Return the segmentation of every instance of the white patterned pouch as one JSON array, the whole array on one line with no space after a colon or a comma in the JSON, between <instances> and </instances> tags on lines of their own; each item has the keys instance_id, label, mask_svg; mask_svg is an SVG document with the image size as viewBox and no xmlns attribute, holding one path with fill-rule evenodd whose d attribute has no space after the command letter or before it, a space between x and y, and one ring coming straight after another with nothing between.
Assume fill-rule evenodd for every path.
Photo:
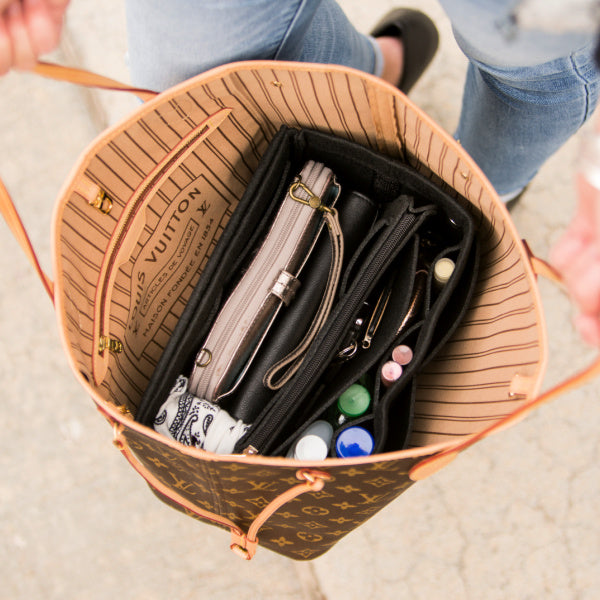
<instances>
[{"instance_id":1,"label":"white patterned pouch","mask_svg":"<svg viewBox=\"0 0 600 600\"><path fill-rule=\"evenodd\" d=\"M188 379L181 375L177 380L168 397L161 407L154 421L154 428L157 432L182 443L219 454L228 454L232 452L236 442L243 436L249 427L240 420L233 419L227 412L211 402L196 397L188 391Z\"/></svg>"}]
</instances>

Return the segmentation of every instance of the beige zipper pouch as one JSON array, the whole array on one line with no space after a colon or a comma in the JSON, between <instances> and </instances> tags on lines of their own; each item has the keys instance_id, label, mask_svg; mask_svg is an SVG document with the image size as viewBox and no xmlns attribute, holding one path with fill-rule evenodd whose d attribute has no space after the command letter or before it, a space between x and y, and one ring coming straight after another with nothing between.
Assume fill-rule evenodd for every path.
<instances>
[{"instance_id":1,"label":"beige zipper pouch","mask_svg":"<svg viewBox=\"0 0 600 600\"><path fill-rule=\"evenodd\" d=\"M339 281L343 248L336 211L332 207L339 192L332 171L321 163L309 160L291 184L270 228L254 258L233 291L220 310L196 357L189 383L189 391L198 397L215 402L233 392L247 370L280 310L291 303L301 283L301 271L313 247L321 226L327 220L334 245L337 249L332 258L333 263L326 294L333 295ZM328 314L318 314L314 319L322 323ZM328 313L331 303L325 309Z\"/></svg>"}]
</instances>

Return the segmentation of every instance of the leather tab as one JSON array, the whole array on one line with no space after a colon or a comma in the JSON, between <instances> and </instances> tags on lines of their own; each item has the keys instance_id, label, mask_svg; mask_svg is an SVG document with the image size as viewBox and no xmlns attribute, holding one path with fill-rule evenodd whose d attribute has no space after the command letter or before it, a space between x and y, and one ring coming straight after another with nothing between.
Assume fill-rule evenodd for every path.
<instances>
[{"instance_id":1,"label":"leather tab","mask_svg":"<svg viewBox=\"0 0 600 600\"><path fill-rule=\"evenodd\" d=\"M85 199L88 205L96 209L101 213L105 215L109 214L112 208L112 201L103 189L95 183L86 177L81 177L75 182L74 191Z\"/></svg>"},{"instance_id":2,"label":"leather tab","mask_svg":"<svg viewBox=\"0 0 600 600\"><path fill-rule=\"evenodd\" d=\"M286 306L290 304L300 286L299 280L290 273L284 270L282 270L279 275L271 290L271 293L283 301Z\"/></svg>"},{"instance_id":3,"label":"leather tab","mask_svg":"<svg viewBox=\"0 0 600 600\"><path fill-rule=\"evenodd\" d=\"M511 398L519 396L527 397L531 397L536 387L536 379L532 377L516 374L512 379L509 391L509 395Z\"/></svg>"},{"instance_id":4,"label":"leather tab","mask_svg":"<svg viewBox=\"0 0 600 600\"><path fill-rule=\"evenodd\" d=\"M562 277L558 270L547 261L538 257L534 254L526 240L522 239L522 243L528 259L534 272L538 276L542 276L555 283L561 285L562 283Z\"/></svg>"},{"instance_id":5,"label":"leather tab","mask_svg":"<svg viewBox=\"0 0 600 600\"><path fill-rule=\"evenodd\" d=\"M253 540L249 540L246 534L237 532L232 530L232 542L230 546L231 551L244 560L250 561L255 555L258 545L258 539Z\"/></svg>"}]
</instances>

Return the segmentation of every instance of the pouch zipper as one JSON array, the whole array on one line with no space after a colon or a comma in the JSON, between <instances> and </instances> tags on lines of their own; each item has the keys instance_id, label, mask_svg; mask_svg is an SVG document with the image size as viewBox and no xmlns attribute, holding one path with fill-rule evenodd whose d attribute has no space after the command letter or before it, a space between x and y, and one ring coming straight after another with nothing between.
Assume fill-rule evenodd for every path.
<instances>
[{"instance_id":1,"label":"pouch zipper","mask_svg":"<svg viewBox=\"0 0 600 600\"><path fill-rule=\"evenodd\" d=\"M108 366L108 352L112 345L102 341L111 338L109 334L109 309L112 298L112 290L118 269L123 261L116 260L123 250L126 234L130 233L132 226L148 196L161 180L180 160L185 154L191 151L192 146L210 135L233 110L229 108L223 108L207 118L191 133L167 155L166 161L160 168L150 175L139 191L134 193L134 197L127 202L113 233L102 264L95 296L95 302L92 362L94 381L99 386L105 377ZM131 236L131 252L139 236ZM118 339L113 341L122 348L122 344ZM128 245L125 249L130 250Z\"/></svg>"},{"instance_id":2,"label":"pouch zipper","mask_svg":"<svg viewBox=\"0 0 600 600\"><path fill-rule=\"evenodd\" d=\"M259 453L263 453L265 445L281 426L284 418L289 414L293 414L292 407L297 404L309 384L314 381L319 367L325 361L336 351L344 329L349 324L350 320L362 304L370 286L390 258L394 256L401 241L422 216L418 217L414 212L407 212L397 223L385 242L377 250L368 265L367 270L359 280L350 297L342 307L326 334L322 343L318 345L315 353L295 379L294 384L289 390L285 390L285 402L280 401L275 403L272 409L262 421L263 425L245 439L241 440L244 448L251 447Z\"/></svg>"}]
</instances>

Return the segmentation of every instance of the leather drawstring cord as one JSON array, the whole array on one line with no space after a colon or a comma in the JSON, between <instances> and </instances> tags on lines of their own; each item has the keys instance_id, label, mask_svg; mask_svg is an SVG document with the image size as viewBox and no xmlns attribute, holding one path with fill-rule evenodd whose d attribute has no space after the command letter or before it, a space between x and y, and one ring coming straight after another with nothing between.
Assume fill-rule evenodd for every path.
<instances>
[{"instance_id":1,"label":"leather drawstring cord","mask_svg":"<svg viewBox=\"0 0 600 600\"><path fill-rule=\"evenodd\" d=\"M256 517L246 533L230 519L203 509L197 506L164 484L148 469L144 466L134 454L128 444L123 434L124 428L122 424L114 423L114 443L137 473L145 479L147 483L159 493L191 513L205 520L230 529L231 537L230 549L236 554L246 560L251 560L255 553L259 542L258 537L258 532L268 519L283 506L295 498L305 493L321 491L331 476L326 472L309 469L299 469L296 473L296 477L302 482L275 497Z\"/></svg>"}]
</instances>

